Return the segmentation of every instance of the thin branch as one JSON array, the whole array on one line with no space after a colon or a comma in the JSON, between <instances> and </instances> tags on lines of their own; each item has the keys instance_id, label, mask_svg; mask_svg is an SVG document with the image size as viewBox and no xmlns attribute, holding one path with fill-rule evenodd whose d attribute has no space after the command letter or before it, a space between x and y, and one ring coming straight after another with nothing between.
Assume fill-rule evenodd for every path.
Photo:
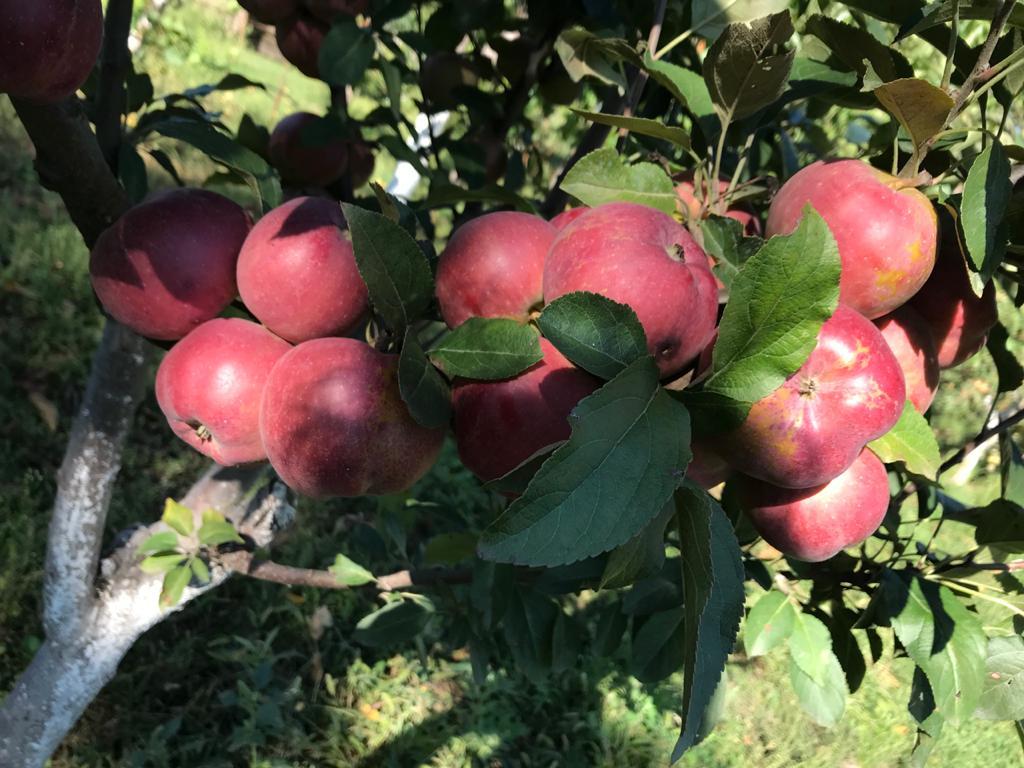
<instances>
[{"instance_id":1,"label":"thin branch","mask_svg":"<svg viewBox=\"0 0 1024 768\"><path fill-rule=\"evenodd\" d=\"M623 111L624 116L631 116L635 112L648 78L647 70L639 69L630 83L626 106ZM659 0L647 41L647 50L653 55L657 48L663 26L667 5L667 0ZM620 145L624 140L627 130L621 128L619 141Z\"/></svg>"},{"instance_id":2,"label":"thin branch","mask_svg":"<svg viewBox=\"0 0 1024 768\"><path fill-rule=\"evenodd\" d=\"M957 43L959 35L960 7L960 0L953 0L953 13L951 23L950 37L946 55L946 59L943 73L941 81L941 86L944 91L949 88L953 70Z\"/></svg>"},{"instance_id":3,"label":"thin branch","mask_svg":"<svg viewBox=\"0 0 1024 768\"><path fill-rule=\"evenodd\" d=\"M133 0L110 0L107 4L104 22L104 43L99 62L99 74L96 99L96 136L103 156L110 167L116 171L122 136L122 118L125 107L125 79L131 63L131 56L127 43L132 18Z\"/></svg>"},{"instance_id":4,"label":"thin branch","mask_svg":"<svg viewBox=\"0 0 1024 768\"><path fill-rule=\"evenodd\" d=\"M962 448L941 464L939 471L939 476L964 460L967 455L976 448L992 438L1001 434L1024 420L1024 408L1002 420L994 426L983 429L971 440L966 443Z\"/></svg>"}]
</instances>

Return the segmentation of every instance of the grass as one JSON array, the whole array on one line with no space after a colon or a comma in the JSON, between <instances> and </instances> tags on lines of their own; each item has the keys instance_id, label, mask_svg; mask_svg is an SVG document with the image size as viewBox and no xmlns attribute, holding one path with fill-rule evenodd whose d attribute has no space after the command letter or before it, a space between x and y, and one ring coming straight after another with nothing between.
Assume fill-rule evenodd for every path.
<instances>
[{"instance_id":1,"label":"grass","mask_svg":"<svg viewBox=\"0 0 1024 768\"><path fill-rule=\"evenodd\" d=\"M149 632L129 653L117 676L92 705L53 761L53 768L117 766L437 766L665 766L679 729L680 678L646 687L625 674L625 649L611 660L587 655L575 667L539 685L502 671L476 681L463 643L433 631L418 643L372 652L351 641L354 623L375 606L363 593L320 592L234 580ZM87 281L87 253L56 197L37 188L27 146L7 101L0 103L0 351L0 690L7 690L40 642L39 599L48 510L64 442L101 324ZM779 653L752 661L737 653L729 665L726 715L714 732L681 763L706 768L741 766L903 766L913 741L913 723L906 711L910 672L907 662L888 653L871 670L836 729L818 728L800 712L787 678L785 654ZM148 37L142 66L158 76L158 93L213 80L232 70L274 86L269 91L245 90L211 97L231 126L247 112L266 124L294 108L323 109L327 96L322 86L232 40L224 44L222 18L230 2L170 5ZM150 396L138 415L108 523L108 538L132 522L154 520L165 496L181 494L203 463L170 434ZM341 550L371 567L395 567L396 558L386 511L367 501L302 504L301 523L275 553L282 562L322 568ZM415 497L434 506L414 509L420 531L442 531L464 516L490 514L491 499L474 487L449 446L437 468L415 491ZM984 768L1020 765L1019 746L1010 725L973 722L944 734L935 763ZM947 384L936 408L936 422L950 444L975 430L993 373L985 357ZM190 179L200 182L211 169L185 150L177 156ZM981 496L992 492L991 474L964 491Z\"/></svg>"}]
</instances>

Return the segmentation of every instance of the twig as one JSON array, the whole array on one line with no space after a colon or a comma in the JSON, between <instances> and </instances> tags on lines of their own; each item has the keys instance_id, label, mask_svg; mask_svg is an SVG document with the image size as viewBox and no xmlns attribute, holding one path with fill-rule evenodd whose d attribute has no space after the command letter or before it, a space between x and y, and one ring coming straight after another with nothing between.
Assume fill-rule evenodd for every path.
<instances>
[{"instance_id":1,"label":"twig","mask_svg":"<svg viewBox=\"0 0 1024 768\"><path fill-rule=\"evenodd\" d=\"M99 62L99 73L96 100L96 136L103 156L110 167L116 172L122 136L122 118L125 107L125 78L132 59L127 43L132 18L133 0L110 0L107 5L104 23L104 43Z\"/></svg>"},{"instance_id":2,"label":"twig","mask_svg":"<svg viewBox=\"0 0 1024 768\"><path fill-rule=\"evenodd\" d=\"M957 42L958 38L960 14L960 0L953 0L950 36L941 83L942 90L948 90L952 75Z\"/></svg>"},{"instance_id":3,"label":"twig","mask_svg":"<svg viewBox=\"0 0 1024 768\"><path fill-rule=\"evenodd\" d=\"M994 426L983 429L954 454L941 464L939 471L939 476L961 462L973 450L990 439L1003 433L1024 420L1024 408L1002 420Z\"/></svg>"},{"instance_id":4,"label":"twig","mask_svg":"<svg viewBox=\"0 0 1024 768\"><path fill-rule=\"evenodd\" d=\"M630 84L626 105L623 111L623 115L629 117L635 112L648 78L648 72L642 68L637 71ZM659 42L667 6L667 0L659 0L647 41L647 50L653 55ZM628 131L623 127L619 133L619 150L621 151L623 142Z\"/></svg>"}]
</instances>

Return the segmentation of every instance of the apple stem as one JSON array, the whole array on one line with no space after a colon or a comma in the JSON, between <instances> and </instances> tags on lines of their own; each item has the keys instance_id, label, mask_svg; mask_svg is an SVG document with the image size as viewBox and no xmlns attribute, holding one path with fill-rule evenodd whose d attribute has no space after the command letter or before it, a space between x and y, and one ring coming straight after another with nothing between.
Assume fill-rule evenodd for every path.
<instances>
[{"instance_id":1,"label":"apple stem","mask_svg":"<svg viewBox=\"0 0 1024 768\"><path fill-rule=\"evenodd\" d=\"M212 434L207 426L203 424L200 424L195 427L195 431L200 440L204 442L207 442L212 439Z\"/></svg>"}]
</instances>

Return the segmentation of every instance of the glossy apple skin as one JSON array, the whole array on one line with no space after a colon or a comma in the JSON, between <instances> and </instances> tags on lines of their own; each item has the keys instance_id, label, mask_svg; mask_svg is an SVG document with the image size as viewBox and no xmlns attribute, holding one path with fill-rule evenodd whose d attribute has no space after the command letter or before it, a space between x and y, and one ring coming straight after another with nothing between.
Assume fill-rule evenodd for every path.
<instances>
[{"instance_id":1,"label":"glossy apple skin","mask_svg":"<svg viewBox=\"0 0 1024 768\"><path fill-rule=\"evenodd\" d=\"M957 243L954 223L950 221L948 226L944 226L941 245L932 276L909 303L924 319L929 326L936 343L940 369L952 368L972 357L984 346L989 332L998 320L994 283L989 282L980 298L971 289L966 261Z\"/></svg>"},{"instance_id":2,"label":"glossy apple skin","mask_svg":"<svg viewBox=\"0 0 1024 768\"><path fill-rule=\"evenodd\" d=\"M456 442L461 462L481 480L490 481L503 476L546 447L568 439L571 431L567 417L579 401L596 390L602 384L599 379L571 364L547 339L541 339L542 360L516 377L498 381L457 381L453 389L453 405Z\"/></svg>"},{"instance_id":3,"label":"glossy apple skin","mask_svg":"<svg viewBox=\"0 0 1024 768\"><path fill-rule=\"evenodd\" d=\"M833 162L816 162L800 170L780 188L769 208L766 230L768 236L787 234L795 229L807 204L811 204L827 223L837 242L842 264L840 301L871 319L887 314L903 304L921 288L931 272L935 261L937 230L936 215L928 198L915 188L900 188L901 181L858 160L842 160Z\"/></svg>"},{"instance_id":4,"label":"glossy apple skin","mask_svg":"<svg viewBox=\"0 0 1024 768\"><path fill-rule=\"evenodd\" d=\"M281 357L268 376L260 408L260 429L267 455L281 479L298 493L314 497L380 495L405 491L430 469L437 457L445 437L445 429L428 429L416 424L401 398L397 378L397 355L380 353L361 341L343 338L325 338L304 342Z\"/></svg>"},{"instance_id":5,"label":"glossy apple skin","mask_svg":"<svg viewBox=\"0 0 1024 768\"><path fill-rule=\"evenodd\" d=\"M550 220L550 224L556 229L560 231L576 220L591 209L588 207L578 207L566 210L558 214Z\"/></svg>"},{"instance_id":6,"label":"glossy apple skin","mask_svg":"<svg viewBox=\"0 0 1024 768\"><path fill-rule=\"evenodd\" d=\"M160 194L128 211L98 238L90 256L90 274L93 287L103 306L112 317L143 336L161 340L179 340L194 328L218 315L236 297L235 269L239 251L249 231L250 219L242 208L230 200L215 193L197 189L181 189Z\"/></svg>"},{"instance_id":7,"label":"glossy apple skin","mask_svg":"<svg viewBox=\"0 0 1024 768\"><path fill-rule=\"evenodd\" d=\"M845 548L861 543L877 530L885 516L889 501L888 479L884 464L866 447L849 468L826 484L808 489L780 488L749 477L737 478L739 501L755 528L765 541L791 558L809 562L819 562L829 559Z\"/></svg>"},{"instance_id":8,"label":"glossy apple skin","mask_svg":"<svg viewBox=\"0 0 1024 768\"><path fill-rule=\"evenodd\" d=\"M299 0L238 0L238 4L250 14L253 18L262 23L271 25L278 24L285 21L296 13L299 8Z\"/></svg>"},{"instance_id":9,"label":"glossy apple skin","mask_svg":"<svg viewBox=\"0 0 1024 768\"><path fill-rule=\"evenodd\" d=\"M348 166L349 155L347 142L343 139L335 139L322 145L313 145L304 141L303 132L307 127L317 124L321 119L308 112L298 112L283 118L275 127L270 136L268 150L271 162L279 172L283 181L294 186L326 186L341 176Z\"/></svg>"},{"instance_id":10,"label":"glossy apple skin","mask_svg":"<svg viewBox=\"0 0 1024 768\"><path fill-rule=\"evenodd\" d=\"M283 57L308 77L319 78L319 52L330 26L310 16L298 15L279 23L275 31L277 45Z\"/></svg>"},{"instance_id":11,"label":"glossy apple skin","mask_svg":"<svg viewBox=\"0 0 1024 768\"><path fill-rule=\"evenodd\" d=\"M458 227L439 257L436 278L436 292L442 316L449 327L457 327L470 317L509 317L526 321L532 308L542 304L544 261L557 232L549 223L539 217L519 212L504 211L485 214L473 219Z\"/></svg>"},{"instance_id":12,"label":"glossy apple skin","mask_svg":"<svg viewBox=\"0 0 1024 768\"><path fill-rule=\"evenodd\" d=\"M700 217L702 204L695 194L695 187L693 175L689 173L676 177L676 192L682 205L682 209L687 220L694 222L699 221ZM737 221L743 226L744 234L748 236L759 236L762 232L761 222L756 215L740 206L734 206L727 208L721 205L719 200L712 213L731 218ZM722 194L728 189L729 181L721 178L718 183L718 193Z\"/></svg>"},{"instance_id":13,"label":"glossy apple skin","mask_svg":"<svg viewBox=\"0 0 1024 768\"><path fill-rule=\"evenodd\" d=\"M347 334L362 320L368 309L367 288L359 273L343 215L337 203L325 198L300 197L283 204L265 215L253 228L242 247L238 259L237 278L240 295L247 308L274 333L291 342L299 342L319 337Z\"/></svg>"},{"instance_id":14,"label":"glossy apple skin","mask_svg":"<svg viewBox=\"0 0 1024 768\"><path fill-rule=\"evenodd\" d=\"M259 408L264 386L273 366L292 346L258 324L246 320L216 318L201 325L172 347L159 366L155 384L157 402L175 434L199 452L226 466L265 460L266 456L259 430Z\"/></svg>"},{"instance_id":15,"label":"glossy apple skin","mask_svg":"<svg viewBox=\"0 0 1024 768\"><path fill-rule=\"evenodd\" d=\"M716 447L738 471L775 485L790 488L809 488L827 483L849 467L866 444L888 432L901 415L906 397L903 374L897 361L878 329L861 315L841 305L820 331L817 344L805 364L776 391L754 404L742 426L722 437Z\"/></svg>"},{"instance_id":16,"label":"glossy apple skin","mask_svg":"<svg viewBox=\"0 0 1024 768\"><path fill-rule=\"evenodd\" d=\"M97 59L101 47L103 19L100 0L0 0L0 93L38 103L56 102L75 93L88 77Z\"/></svg>"},{"instance_id":17,"label":"glossy apple skin","mask_svg":"<svg viewBox=\"0 0 1024 768\"><path fill-rule=\"evenodd\" d=\"M370 5L369 0L305 0L305 5L309 12L325 23L331 23L336 18L342 15L354 16L367 13Z\"/></svg>"},{"instance_id":18,"label":"glossy apple skin","mask_svg":"<svg viewBox=\"0 0 1024 768\"><path fill-rule=\"evenodd\" d=\"M593 208L558 233L545 262L543 288L546 303L573 291L590 291L633 307L645 331L649 350L656 360L663 378L676 373L698 356L713 334L717 320L718 290L707 257L688 232L671 217L655 209L633 203L610 203Z\"/></svg>"},{"instance_id":19,"label":"glossy apple skin","mask_svg":"<svg viewBox=\"0 0 1024 768\"><path fill-rule=\"evenodd\" d=\"M922 415L930 407L938 387L940 371L935 343L928 325L920 315L908 304L874 321L903 371L907 398Z\"/></svg>"}]
</instances>

